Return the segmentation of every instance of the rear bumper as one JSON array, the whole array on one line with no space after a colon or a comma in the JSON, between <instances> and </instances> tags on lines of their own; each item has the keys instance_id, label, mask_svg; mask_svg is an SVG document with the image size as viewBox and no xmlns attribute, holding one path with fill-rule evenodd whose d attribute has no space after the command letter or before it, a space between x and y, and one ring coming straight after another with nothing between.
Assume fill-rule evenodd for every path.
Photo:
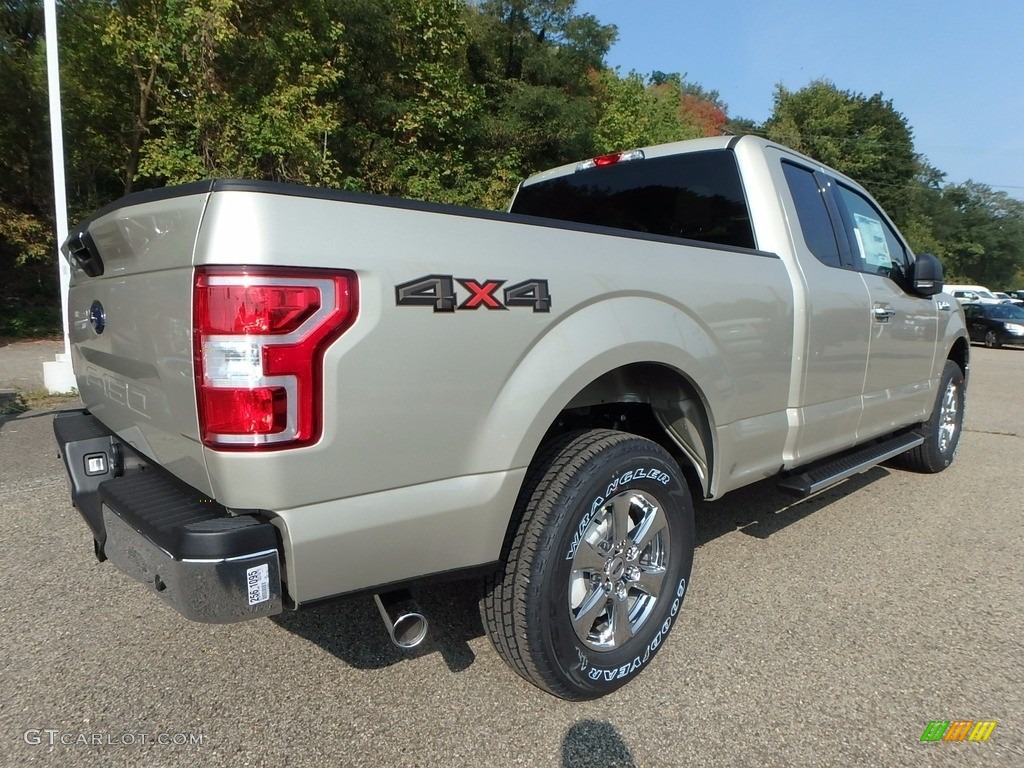
<instances>
[{"instance_id":1,"label":"rear bumper","mask_svg":"<svg viewBox=\"0 0 1024 768\"><path fill-rule=\"evenodd\" d=\"M275 527L250 515L232 515L221 505L153 465L122 442L85 410L61 412L54 419L54 432L70 480L72 501L91 529L99 559L108 559L126 574L143 583L186 618L207 623L228 623L280 613L283 608L280 547Z\"/></svg>"}]
</instances>

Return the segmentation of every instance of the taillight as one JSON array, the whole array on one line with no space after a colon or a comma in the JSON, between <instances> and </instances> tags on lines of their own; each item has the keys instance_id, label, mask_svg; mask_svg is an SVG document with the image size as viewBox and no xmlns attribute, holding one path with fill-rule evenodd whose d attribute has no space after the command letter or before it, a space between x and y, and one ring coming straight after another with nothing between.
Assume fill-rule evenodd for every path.
<instances>
[{"instance_id":1,"label":"taillight","mask_svg":"<svg viewBox=\"0 0 1024 768\"><path fill-rule=\"evenodd\" d=\"M282 268L209 266L196 268L193 303L195 374L200 433L203 443L212 448L259 449L294 447L315 443L323 431L323 359L326 348L354 323L358 310L357 276L351 271Z\"/></svg>"}]
</instances>

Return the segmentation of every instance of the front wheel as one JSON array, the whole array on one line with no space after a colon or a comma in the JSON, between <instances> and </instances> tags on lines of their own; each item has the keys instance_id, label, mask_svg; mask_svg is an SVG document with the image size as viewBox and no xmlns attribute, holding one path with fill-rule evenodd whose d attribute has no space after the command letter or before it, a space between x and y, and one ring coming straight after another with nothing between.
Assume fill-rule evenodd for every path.
<instances>
[{"instance_id":1,"label":"front wheel","mask_svg":"<svg viewBox=\"0 0 1024 768\"><path fill-rule=\"evenodd\" d=\"M541 451L528 474L515 511L519 522L507 541L503 570L489 579L481 605L482 620L499 654L526 680L559 697L575 700L594 699L616 690L646 668L675 623L689 582L695 542L692 500L677 463L657 443L626 433L590 429L561 437Z\"/></svg>"},{"instance_id":2,"label":"front wheel","mask_svg":"<svg viewBox=\"0 0 1024 768\"><path fill-rule=\"evenodd\" d=\"M1001 342L997 333L993 330L986 331L984 342L986 347L997 349L1001 347Z\"/></svg>"},{"instance_id":3,"label":"front wheel","mask_svg":"<svg viewBox=\"0 0 1024 768\"><path fill-rule=\"evenodd\" d=\"M954 361L946 360L936 400L930 419L918 428L925 436L924 443L902 455L901 463L904 467L920 472L933 473L941 471L950 465L955 457L962 432L966 401L965 382L961 368Z\"/></svg>"}]
</instances>

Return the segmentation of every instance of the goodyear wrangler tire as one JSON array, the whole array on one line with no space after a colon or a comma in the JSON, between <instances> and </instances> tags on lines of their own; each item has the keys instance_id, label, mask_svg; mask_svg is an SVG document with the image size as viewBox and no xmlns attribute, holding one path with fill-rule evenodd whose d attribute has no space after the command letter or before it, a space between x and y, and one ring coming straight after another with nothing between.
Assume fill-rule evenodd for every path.
<instances>
[{"instance_id":1,"label":"goodyear wrangler tire","mask_svg":"<svg viewBox=\"0 0 1024 768\"><path fill-rule=\"evenodd\" d=\"M618 689L647 667L677 620L691 572L695 539L692 501L680 469L663 448L648 440L622 432L592 430L564 435L542 450L529 471L515 509L519 522L506 543L503 569L489 579L481 605L482 620L499 654L526 680L557 696L573 700L594 699Z\"/></svg>"}]
</instances>

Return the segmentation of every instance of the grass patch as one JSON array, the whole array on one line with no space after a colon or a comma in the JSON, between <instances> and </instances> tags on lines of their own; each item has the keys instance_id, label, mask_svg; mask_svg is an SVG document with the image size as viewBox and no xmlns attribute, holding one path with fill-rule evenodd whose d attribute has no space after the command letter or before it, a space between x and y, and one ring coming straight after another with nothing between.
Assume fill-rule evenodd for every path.
<instances>
[{"instance_id":1,"label":"grass patch","mask_svg":"<svg viewBox=\"0 0 1024 768\"><path fill-rule=\"evenodd\" d=\"M78 400L79 396L76 391L64 393L50 393L44 389L34 389L26 391L17 391L13 398L0 403L0 416L16 415L31 410L49 410L61 408Z\"/></svg>"},{"instance_id":2,"label":"grass patch","mask_svg":"<svg viewBox=\"0 0 1024 768\"><path fill-rule=\"evenodd\" d=\"M80 399L77 391L61 393L50 393L44 389L28 390L22 395L29 410L47 410L62 407Z\"/></svg>"},{"instance_id":3,"label":"grass patch","mask_svg":"<svg viewBox=\"0 0 1024 768\"><path fill-rule=\"evenodd\" d=\"M20 414L28 410L29 406L20 392L11 397L5 394L0 400L0 417Z\"/></svg>"}]
</instances>

